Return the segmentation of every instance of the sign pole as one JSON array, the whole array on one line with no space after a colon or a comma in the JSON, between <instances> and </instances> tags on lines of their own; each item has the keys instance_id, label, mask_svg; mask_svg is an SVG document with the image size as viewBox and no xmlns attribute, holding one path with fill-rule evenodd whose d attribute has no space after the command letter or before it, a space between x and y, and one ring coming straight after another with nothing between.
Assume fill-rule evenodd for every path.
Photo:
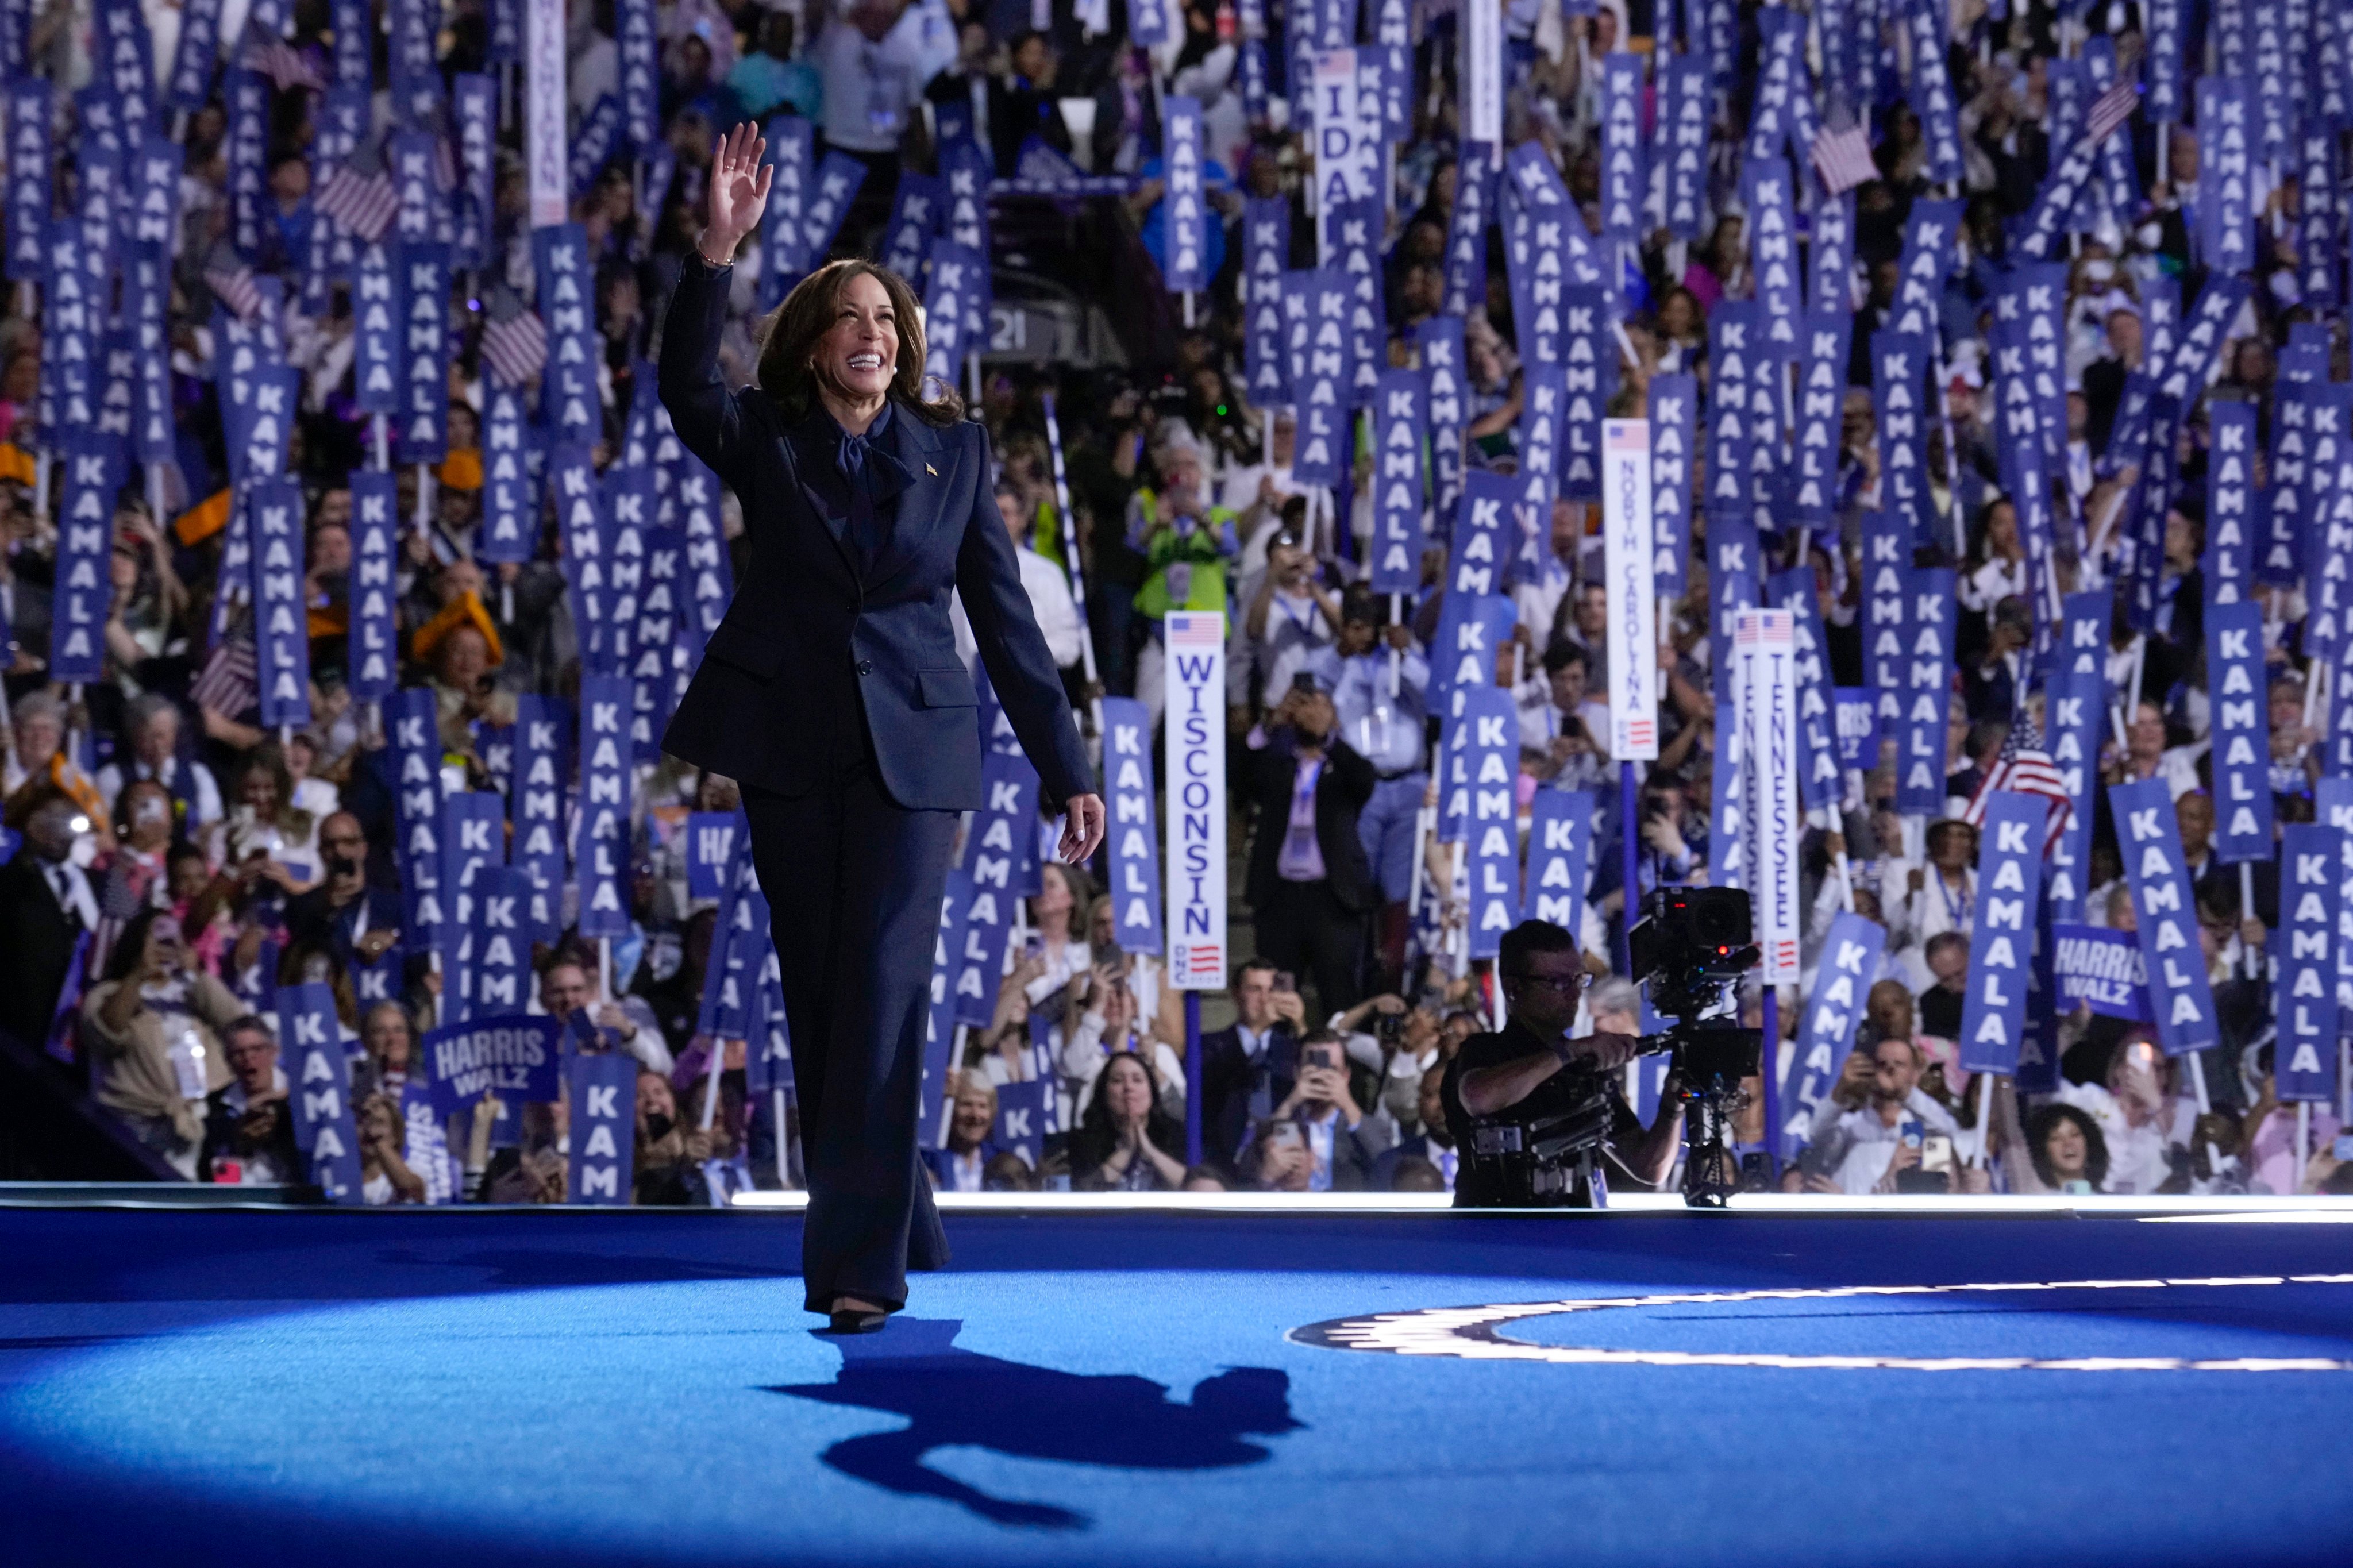
<instances>
[{"instance_id":1,"label":"sign pole","mask_svg":"<svg viewBox=\"0 0 2353 1568\"><path fill-rule=\"evenodd\" d=\"M1184 992L1185 1025L1185 1068L1187 1082L1187 1156L1188 1164L1198 1165L1203 1161L1203 1077L1202 1073L1200 991L1189 988Z\"/></svg>"}]
</instances>

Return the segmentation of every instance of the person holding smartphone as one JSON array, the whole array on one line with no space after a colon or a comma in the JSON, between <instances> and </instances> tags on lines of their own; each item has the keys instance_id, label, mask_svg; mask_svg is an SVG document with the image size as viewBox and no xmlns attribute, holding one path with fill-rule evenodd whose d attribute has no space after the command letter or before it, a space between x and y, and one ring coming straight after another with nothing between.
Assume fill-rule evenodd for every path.
<instances>
[{"instance_id":1,"label":"person holding smartphone","mask_svg":"<svg viewBox=\"0 0 2353 1568\"><path fill-rule=\"evenodd\" d=\"M1275 1121L1294 1125L1302 1135L1310 1163L1305 1191L1357 1191L1369 1189L1375 1163L1390 1141L1380 1120L1367 1118L1352 1093L1343 1042L1337 1034L1328 1029L1309 1034L1298 1048L1299 1069L1289 1093L1275 1109Z\"/></svg>"},{"instance_id":2,"label":"person holding smartphone","mask_svg":"<svg viewBox=\"0 0 2353 1568\"><path fill-rule=\"evenodd\" d=\"M1957 1142L1958 1129L1949 1112L1918 1087L1925 1058L1913 1040L1890 1035L1869 1048L1870 1076L1863 1104L1841 1115L1820 1140L1818 1156L1810 1150L1809 1167L1831 1174L1810 1174L1805 1181L1808 1191L1852 1194L1898 1192L1905 1173L1918 1170L1930 1136Z\"/></svg>"}]
</instances>

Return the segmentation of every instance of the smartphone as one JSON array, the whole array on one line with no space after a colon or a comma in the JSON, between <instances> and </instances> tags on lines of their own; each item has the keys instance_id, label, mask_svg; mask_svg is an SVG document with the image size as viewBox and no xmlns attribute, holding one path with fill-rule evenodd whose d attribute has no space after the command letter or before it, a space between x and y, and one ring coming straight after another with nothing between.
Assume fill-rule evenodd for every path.
<instances>
[{"instance_id":1,"label":"smartphone","mask_svg":"<svg viewBox=\"0 0 2353 1568\"><path fill-rule=\"evenodd\" d=\"M1278 971L1273 980L1271 989L1277 993L1294 993L1297 989L1295 975L1292 972Z\"/></svg>"},{"instance_id":2,"label":"smartphone","mask_svg":"<svg viewBox=\"0 0 2353 1568\"><path fill-rule=\"evenodd\" d=\"M1899 1137L1903 1144L1916 1151L1924 1150L1925 1126L1919 1120L1907 1118L1899 1123Z\"/></svg>"},{"instance_id":3,"label":"smartphone","mask_svg":"<svg viewBox=\"0 0 2353 1568\"><path fill-rule=\"evenodd\" d=\"M1322 1043L1307 1047L1303 1054L1303 1062L1305 1066L1337 1070L1341 1065L1339 1049L1328 1043Z\"/></svg>"},{"instance_id":4,"label":"smartphone","mask_svg":"<svg viewBox=\"0 0 2353 1568\"><path fill-rule=\"evenodd\" d=\"M1292 682L1292 691L1303 694L1314 694L1318 689L1316 679L1312 672L1303 670L1294 673Z\"/></svg>"},{"instance_id":5,"label":"smartphone","mask_svg":"<svg viewBox=\"0 0 2353 1568\"><path fill-rule=\"evenodd\" d=\"M1926 1172L1948 1173L1953 1169L1954 1145L1949 1137L1940 1133L1924 1137L1921 1143L1920 1169Z\"/></svg>"}]
</instances>

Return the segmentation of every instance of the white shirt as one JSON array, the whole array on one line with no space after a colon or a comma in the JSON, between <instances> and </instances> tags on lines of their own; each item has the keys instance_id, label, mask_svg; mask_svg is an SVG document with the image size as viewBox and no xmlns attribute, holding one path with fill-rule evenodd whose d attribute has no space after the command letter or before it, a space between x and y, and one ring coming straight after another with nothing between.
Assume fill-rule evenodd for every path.
<instances>
[{"instance_id":1,"label":"white shirt","mask_svg":"<svg viewBox=\"0 0 2353 1568\"><path fill-rule=\"evenodd\" d=\"M2104 1084L2063 1082L2052 1098L2085 1112L2099 1128L2109 1157L2104 1192L2128 1194L2154 1193L2172 1173L2166 1153L2171 1142L2188 1143L2189 1129L2182 1127L2178 1137L2168 1135L2168 1121L2185 1120L2177 1114L2187 1103L2176 1100L2150 1121L2137 1127L2129 1123L2120 1101Z\"/></svg>"},{"instance_id":2,"label":"white shirt","mask_svg":"<svg viewBox=\"0 0 2353 1568\"><path fill-rule=\"evenodd\" d=\"M823 79L823 131L827 142L853 153L885 153L897 149L927 83L957 58L956 29L942 0L922 0L909 7L878 44L839 17L827 26L811 53Z\"/></svg>"},{"instance_id":3,"label":"white shirt","mask_svg":"<svg viewBox=\"0 0 2353 1568\"><path fill-rule=\"evenodd\" d=\"M1844 1112L1834 1125L1838 1133L1852 1142L1835 1176L1843 1193L1850 1194L1872 1194L1886 1173L1900 1141L1901 1121L1908 1119L1921 1121L1926 1131L1957 1139L1959 1130L1948 1111L1916 1087L1905 1101L1904 1115L1894 1126L1884 1122L1875 1103Z\"/></svg>"},{"instance_id":4,"label":"white shirt","mask_svg":"<svg viewBox=\"0 0 2353 1568\"><path fill-rule=\"evenodd\" d=\"M1082 660L1083 631L1068 579L1061 567L1024 545L1016 551L1021 582L1051 656L1059 668L1070 668ZM970 668L977 658L977 646L958 592L952 592L951 618L960 658Z\"/></svg>"}]
</instances>

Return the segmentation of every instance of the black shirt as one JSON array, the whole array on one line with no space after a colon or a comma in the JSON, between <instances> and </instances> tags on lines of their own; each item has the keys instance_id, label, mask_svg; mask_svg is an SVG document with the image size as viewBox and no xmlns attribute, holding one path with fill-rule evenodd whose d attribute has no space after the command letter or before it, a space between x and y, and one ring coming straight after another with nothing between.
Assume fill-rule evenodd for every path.
<instances>
[{"instance_id":1,"label":"black shirt","mask_svg":"<svg viewBox=\"0 0 2353 1568\"><path fill-rule=\"evenodd\" d=\"M1473 1159L1475 1119L1464 1109L1460 1091L1461 1074L1504 1064L1533 1055L1551 1053L1552 1047L1537 1032L1513 1017L1503 1030L1469 1037L1448 1068L1441 1083L1441 1099L1446 1122L1455 1146L1461 1153L1457 1171L1455 1207L1504 1207L1508 1197L1497 1191L1483 1163ZM1642 1133L1643 1126L1624 1100L1618 1074L1603 1077L1599 1090L1612 1101L1612 1121L1608 1142L1611 1143Z\"/></svg>"}]
</instances>

